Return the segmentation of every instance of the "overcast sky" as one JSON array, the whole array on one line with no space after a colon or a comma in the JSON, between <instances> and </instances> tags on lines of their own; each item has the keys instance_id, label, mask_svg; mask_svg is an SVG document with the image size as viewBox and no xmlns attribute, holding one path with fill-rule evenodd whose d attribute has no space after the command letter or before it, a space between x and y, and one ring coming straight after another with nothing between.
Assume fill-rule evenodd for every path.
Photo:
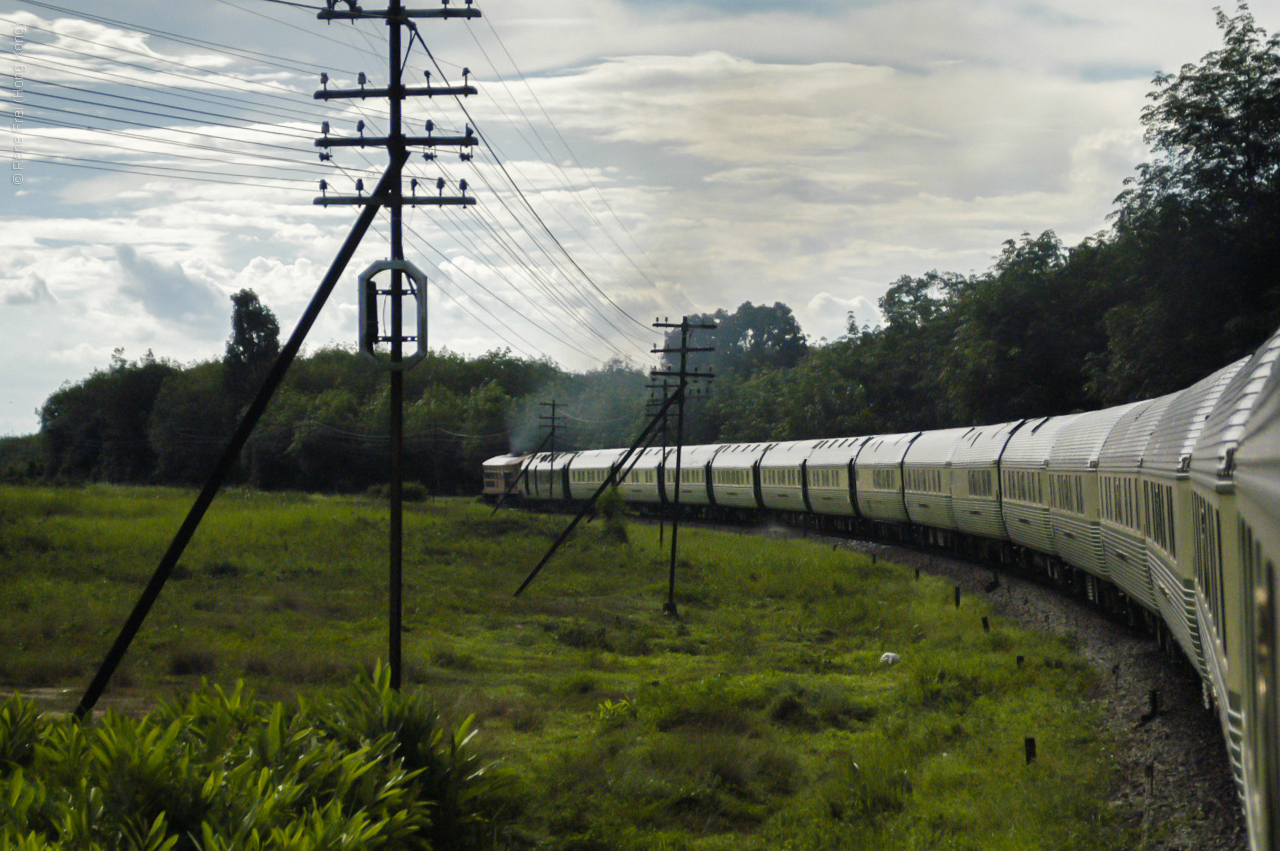
<instances>
[{"instance_id":1,"label":"overcast sky","mask_svg":"<svg viewBox=\"0 0 1280 851\"><path fill-rule=\"evenodd\" d=\"M419 27L444 76L455 82L465 65L480 92L466 106L493 149L463 163L454 149L411 168L429 194L442 174L450 194L467 178L477 208L407 211L407 254L429 277L431 343L471 354L502 347L586 370L615 355L646 365L653 317L785 301L813 340L841 336L851 310L861 323L876 322L875 301L898 276L935 270L985 271L1005 239L1053 228L1068 245L1102 229L1125 177L1147 156L1138 119L1153 75L1197 60L1220 43L1211 4L1186 0L634 0L476 0L481 21L423 21ZM265 0L0 2L0 80L12 114L15 83L23 83L25 120L16 134L4 117L7 184L0 205L0 435L35 431L34 409L62 383L107 365L114 348L187 362L220 356L229 333L230 293L252 286L290 331L355 217L355 208L313 206L319 180L348 195L359 177L372 187L385 157L341 148L323 165L312 142L326 119L336 136L385 131L385 112L374 103L314 101L321 69L345 87L363 70L372 86L386 83L385 26L319 23L312 12ZM355 341L355 275L388 252L385 222L369 235L307 344L311 347ZM405 110L412 133L430 117L442 131L461 130L468 120L449 99L421 100ZM1251 6L1260 26L1280 28L1280 2ZM432 62L416 43L407 62L415 84ZM509 175L547 229L506 185ZM23 146L22 169L12 170L14 141ZM192 45L130 26L201 40ZM83 19L82 13L108 16L126 26Z\"/></svg>"}]
</instances>

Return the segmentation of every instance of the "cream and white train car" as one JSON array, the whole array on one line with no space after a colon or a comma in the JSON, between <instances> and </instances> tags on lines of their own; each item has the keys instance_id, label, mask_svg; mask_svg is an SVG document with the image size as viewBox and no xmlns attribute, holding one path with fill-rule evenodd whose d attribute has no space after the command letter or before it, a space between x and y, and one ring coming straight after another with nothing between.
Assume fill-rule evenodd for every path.
<instances>
[{"instance_id":1,"label":"cream and white train car","mask_svg":"<svg viewBox=\"0 0 1280 851\"><path fill-rule=\"evenodd\" d=\"M916 432L871 437L862 447L855 464L856 482L855 494L860 514L867 519L896 523L905 523L909 521L902 489L902 462L911 444L922 432Z\"/></svg>"},{"instance_id":2,"label":"cream and white train car","mask_svg":"<svg viewBox=\"0 0 1280 851\"><path fill-rule=\"evenodd\" d=\"M1263 385L1239 437L1234 457L1234 481L1237 487L1238 534L1245 592L1245 668L1251 672L1250 682L1245 683L1243 776L1245 781L1245 808L1253 851L1271 851L1280 845L1280 634L1280 519L1280 369L1273 368Z\"/></svg>"},{"instance_id":3,"label":"cream and white train car","mask_svg":"<svg viewBox=\"0 0 1280 851\"><path fill-rule=\"evenodd\" d=\"M674 449L668 448L650 447L638 452L619 470L617 487L622 498L627 502L648 503L661 503L666 500L662 485L661 476L664 459L674 455Z\"/></svg>"},{"instance_id":4,"label":"cream and white train car","mask_svg":"<svg viewBox=\"0 0 1280 851\"><path fill-rule=\"evenodd\" d=\"M1030 420L1012 435L1001 458L1001 508L1010 540L1015 543L1050 555L1057 555L1049 509L1046 471L1055 440L1059 433L1073 422L1078 414Z\"/></svg>"},{"instance_id":5,"label":"cream and white train car","mask_svg":"<svg viewBox=\"0 0 1280 851\"><path fill-rule=\"evenodd\" d=\"M1216 372L1179 394L1160 418L1143 459L1141 478L1152 486L1166 488L1173 498L1172 534L1163 542L1148 539L1146 545L1147 563L1160 613L1166 625L1205 679L1209 676L1197 613L1193 559L1192 512L1190 465L1192 454L1210 414L1217 404L1226 386L1246 362L1247 357Z\"/></svg>"},{"instance_id":6,"label":"cream and white train car","mask_svg":"<svg viewBox=\"0 0 1280 851\"><path fill-rule=\"evenodd\" d=\"M1099 526L1099 499L1098 468L1105 443L1135 407L1128 405L1079 415L1058 433L1045 470L1050 521L1058 554L1066 562L1104 580L1112 578L1103 551L1101 532Z\"/></svg>"},{"instance_id":7,"label":"cream and white train car","mask_svg":"<svg viewBox=\"0 0 1280 851\"><path fill-rule=\"evenodd\" d=\"M1160 540L1165 541L1167 525L1171 520L1172 503L1165 500L1166 490L1154 489L1140 477L1148 444L1160 419L1178 394L1166 396L1132 405L1116 424L1101 453L1098 470L1102 508L1100 523L1102 556L1107 576L1128 596L1152 613L1159 610L1149 570L1146 539L1153 529ZM1125 513L1118 510L1117 498L1132 494L1132 526L1118 521Z\"/></svg>"},{"instance_id":8,"label":"cream and white train car","mask_svg":"<svg viewBox=\"0 0 1280 851\"><path fill-rule=\"evenodd\" d=\"M1216 697L1236 778L1243 788L1244 692L1252 685L1245 676L1247 657L1243 570L1236 569L1242 562L1235 475L1235 454L1262 390L1272 376L1280 350L1280 333L1276 334L1248 360L1227 386L1206 424L1191 459L1193 558L1197 590L1197 611L1208 664L1209 682Z\"/></svg>"},{"instance_id":9,"label":"cream and white train car","mask_svg":"<svg viewBox=\"0 0 1280 851\"><path fill-rule=\"evenodd\" d=\"M711 460L710 469L710 485L715 506L758 509L756 469L761 460L770 449L777 444L771 443L724 444Z\"/></svg>"},{"instance_id":10,"label":"cream and white train car","mask_svg":"<svg viewBox=\"0 0 1280 851\"><path fill-rule=\"evenodd\" d=\"M522 497L534 500L550 499L559 500L568 498L567 485L565 477L566 470L573 457L574 453L540 453L533 456L526 469L520 488Z\"/></svg>"},{"instance_id":11,"label":"cream and white train car","mask_svg":"<svg viewBox=\"0 0 1280 851\"><path fill-rule=\"evenodd\" d=\"M850 517L858 516L855 494L855 462L861 448L870 438L864 437L852 437L820 440L815 442L806 461L805 467L807 488L812 509L816 514Z\"/></svg>"},{"instance_id":12,"label":"cream and white train car","mask_svg":"<svg viewBox=\"0 0 1280 851\"><path fill-rule=\"evenodd\" d=\"M605 481L626 452L622 449L604 449L575 452L567 468L568 490L570 499L581 500L590 499Z\"/></svg>"},{"instance_id":13,"label":"cream and white train car","mask_svg":"<svg viewBox=\"0 0 1280 851\"><path fill-rule=\"evenodd\" d=\"M996 540L1010 540L1001 506L1000 462L1009 440L1028 420L1018 420L1012 422L969 429L957 443L952 459L952 477L953 508L957 528L968 534Z\"/></svg>"},{"instance_id":14,"label":"cream and white train car","mask_svg":"<svg viewBox=\"0 0 1280 851\"><path fill-rule=\"evenodd\" d=\"M909 521L936 529L958 531L953 500L953 457L963 438L970 431L967 427L923 432L911 442L904 456L902 478L904 500Z\"/></svg>"},{"instance_id":15,"label":"cream and white train car","mask_svg":"<svg viewBox=\"0 0 1280 851\"><path fill-rule=\"evenodd\" d=\"M505 455L493 457L485 461L483 465L483 485L482 494L486 497L502 497L518 479L522 479L524 468L530 460L528 456L520 456Z\"/></svg>"},{"instance_id":16,"label":"cream and white train car","mask_svg":"<svg viewBox=\"0 0 1280 851\"><path fill-rule=\"evenodd\" d=\"M815 440L774 443L758 464L761 502L765 508L777 510L797 512L811 511L811 496L806 479L808 460L813 450L820 441Z\"/></svg>"},{"instance_id":17,"label":"cream and white train car","mask_svg":"<svg viewBox=\"0 0 1280 851\"><path fill-rule=\"evenodd\" d=\"M724 445L696 445L670 452L664 466L664 486L668 501L677 501L685 505L711 505L709 474L711 462ZM676 483L677 465L680 479L678 494Z\"/></svg>"}]
</instances>

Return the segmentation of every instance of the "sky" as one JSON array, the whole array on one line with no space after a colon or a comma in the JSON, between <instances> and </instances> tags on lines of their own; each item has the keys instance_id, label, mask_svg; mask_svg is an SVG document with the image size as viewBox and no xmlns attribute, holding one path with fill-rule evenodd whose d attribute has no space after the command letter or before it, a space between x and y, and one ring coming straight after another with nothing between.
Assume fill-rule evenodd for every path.
<instances>
[{"instance_id":1,"label":"sky","mask_svg":"<svg viewBox=\"0 0 1280 851\"><path fill-rule=\"evenodd\" d=\"M814 342L878 320L877 300L897 278L934 270L981 273L1007 240L1052 228L1068 246L1103 229L1125 178L1149 156L1139 119L1155 72L1174 72L1221 44L1210 3L1166 0L475 0L480 20L423 20L405 61L410 84L468 79L479 91L460 105L450 98L415 99L405 107L407 132L459 132L474 125L486 142L468 162L446 148L430 163L417 154L406 174L422 193L457 194L464 178L475 207L406 209L406 256L427 275L430 345L471 354L502 348L584 371L616 358L652 365L653 319L755 303L785 302ZM0 0L0 88L8 114L0 125L8 182L0 195L0 436L34 432L38 408L57 387L108 366L115 350L187 363L221 357L230 329L230 294L252 287L289 334L356 218L356 207L313 205L321 179L338 195L375 185L386 159L379 149L339 148L323 163L314 142L327 120L332 137L386 132L387 111L374 100L318 101L322 70L339 89L386 84L385 25L318 22L313 11L273 0L210 0L196 4L141 0ZM367 236L307 341L308 349L355 343L357 275L389 253L386 215ZM1262 28L1280 29L1280 0L1250 6Z\"/></svg>"}]
</instances>

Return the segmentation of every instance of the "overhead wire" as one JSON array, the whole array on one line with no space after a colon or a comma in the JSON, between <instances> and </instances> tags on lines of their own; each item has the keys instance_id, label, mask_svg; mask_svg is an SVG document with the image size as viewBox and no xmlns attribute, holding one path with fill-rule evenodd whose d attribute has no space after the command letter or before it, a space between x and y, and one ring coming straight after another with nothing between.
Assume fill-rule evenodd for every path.
<instances>
[{"instance_id":1,"label":"overhead wire","mask_svg":"<svg viewBox=\"0 0 1280 851\"><path fill-rule=\"evenodd\" d=\"M550 230L524 194L517 183L506 170L505 165L499 157L493 150L486 138L485 145L489 150L489 154L501 170L514 191L514 197L519 197L528 213L532 214L534 221L539 225L541 233L550 238L552 242L579 273L606 302L637 324L640 324L622 308L614 302L578 264ZM128 164L83 158L63 157L64 161L57 163L63 165L83 167L109 171L123 171L155 177L163 177L167 175L157 175L143 169L149 169L153 171L168 171L180 175L186 175L205 174L192 169L141 164ZM86 15L88 19L109 25L117 25L132 31L152 34L186 44L193 44L210 47L233 56L265 56L254 51L244 51L201 39L190 39L160 30L147 27L135 27L129 24L102 16ZM67 84L61 84L50 81L40 81L46 84L65 89L110 97L115 99L154 106L164 109L190 113L194 115L203 115L237 120L238 117L229 116L224 114L173 105L143 98L138 98L106 92L85 89ZM68 129L77 129L90 132L114 133L126 137L135 138L156 145L184 145L195 148L212 150L222 153L223 149L210 146L203 146L193 143L129 134L117 129L98 127L79 126L49 118L41 118L54 126L62 126ZM121 118L115 114L92 116L85 115L81 112L44 105L39 108L76 116L82 119L91 117L102 121L126 124L178 134L204 136L224 141L223 137L218 137L180 128L156 126ZM99 107L108 112L118 112L128 115L149 115L163 119L182 120L191 120L182 116L161 113L113 104L94 103L46 92L41 96L62 100L66 102L81 103ZM144 54L140 54L152 61L157 60L199 71L202 75L212 73L247 84L252 89L238 89L245 95L250 95L256 97L268 97L284 100L291 100L285 96L257 90L262 84L218 72L210 72L206 69L188 65L161 57ZM153 73L176 75L180 77L187 77L202 82L203 80L185 75L180 75L176 72L157 69L108 57L75 51L62 45L45 45L41 42L35 43L57 50L63 50L72 54L78 54L99 61L104 61L138 68ZM547 253L547 249L542 247L540 239L524 224L520 221L522 217L516 214L514 210L507 206L508 213L518 225L531 239L538 249L555 268L559 269L571 286L576 287L573 282L573 276ZM235 109L246 108L255 111L263 111L262 106L257 104L245 97L236 97L222 94L208 93L210 97L201 97L195 98L211 104L210 98L217 97L233 102ZM206 162L203 158L186 156L172 152L158 152L137 150L124 145L109 145L107 146L137 154L153 154L157 156L171 156ZM307 138L300 133L266 129L259 126L247 128L251 133L260 134L270 134L296 138ZM35 0L21 0L39 8L71 13L70 11L52 4L39 2ZM248 140L235 140L246 144L278 148L288 150L296 150L296 148L287 148L286 146ZM237 155L247 158L252 158L256 157L268 159L267 155L257 154L230 149L226 152L233 156ZM446 76L438 61L422 42L423 49L427 49L427 53L433 64L442 77ZM96 74L102 76L120 76L96 69L78 69L84 74ZM491 244L499 246L499 253L510 251L512 247L500 241L496 240ZM623 334L621 329L601 313L602 318L617 332L625 339L627 335ZM51 65L59 65L64 68L71 67L47 57L40 56L35 58L48 61ZM296 93L281 86L273 84L268 88L275 88L296 98ZM236 185L244 185L232 180L216 180L208 178L202 178L207 182L218 182ZM494 231L491 223L482 220L481 224L492 238ZM229 177L247 177L259 180L264 179L257 175L247 175L239 173L232 173ZM595 312L599 313L599 308L595 305L595 298L585 299L587 305L591 307ZM446 289L440 288L441 292L456 302L465 310L465 306L460 303ZM252 14L259 14L230 3L225 0L218 0L226 5L241 9ZM309 182L292 178L268 178L282 181L303 182ZM503 198L505 191L494 189L494 197ZM474 281L474 277L459 267L454 266L458 272L465 274ZM361 37L367 41L367 37L360 28L353 28ZM313 116L291 107L290 111L299 114L305 114L309 119ZM282 157L275 157L276 161L301 163L295 160L287 160ZM424 237L414 231L414 236L429 246ZM228 126L215 122L200 122L214 126ZM475 234L467 230L467 238L474 241ZM514 307L508 303L503 302L507 309L517 312ZM131 81L128 85L138 88L145 88ZM239 125L234 125L231 129L246 129ZM461 110L471 119L464 105ZM178 177L177 179L202 179L200 178ZM286 5L302 6L302 4L283 3ZM251 168L256 167L249 163L241 163ZM488 185L488 178L482 178L482 182ZM537 328L542 332L547 333L546 328ZM357 46L351 45L352 49L361 50ZM448 257L444 253L436 251L443 257ZM515 345L509 340L503 339L510 345ZM61 38L62 34L51 30ZM373 55L373 51L361 51ZM368 163L368 159L361 154L362 158ZM306 66L313 63L298 63ZM295 173L306 173L291 169ZM562 337L559 342L567 343ZM278 67L284 67L277 63L274 63ZM451 280L450 285L457 286ZM304 7L303 8L315 9L315 7ZM467 311L474 318L479 318ZM504 277L508 284L512 283ZM566 302L565 307L571 309ZM77 38L72 35L67 38ZM296 99L290 101L296 104ZM648 327L641 325L647 331ZM476 244L472 241L473 249ZM492 297L496 294L489 292ZM419 35L419 42L423 41ZM410 39L410 48L413 43ZM455 63L446 63L452 66ZM138 51L125 51L134 53ZM72 161L78 159L78 163ZM519 252L513 256L519 256ZM374 167L369 163L371 169ZM496 299L501 302L501 298Z\"/></svg>"},{"instance_id":2,"label":"overhead wire","mask_svg":"<svg viewBox=\"0 0 1280 851\"><path fill-rule=\"evenodd\" d=\"M490 146L486 136L480 130L478 124L467 109L461 98L454 96L459 107L475 127L477 135L493 157L495 162L508 178L518 195L550 239L590 285L596 291L621 314L648 334L653 331L650 327L633 316L601 289L592 277L578 265L576 261L550 229L519 187L511 178L504 164ZM417 28L410 23L412 32L445 81L449 82L443 71L436 62L432 52L420 35Z\"/></svg>"},{"instance_id":3,"label":"overhead wire","mask_svg":"<svg viewBox=\"0 0 1280 851\"><path fill-rule=\"evenodd\" d=\"M607 347L611 349L620 357L626 358L628 356L615 346L612 341L605 336L601 334L589 325L585 325L586 330L598 338L600 342L604 344ZM574 310L565 302L564 308L571 318ZM371 123L371 129L378 134L383 132L375 125ZM464 272L467 276L470 279L478 285L483 287L477 279ZM527 315L521 313L513 308L510 308L524 319L528 320ZM360 148L355 149L360 152L361 157L365 159L366 163L370 162L366 156L365 158L363 152ZM541 306L537 305L535 300L530 300L530 303L535 305L535 309L541 310ZM431 250L436 251L445 257L445 255L433 246L429 246ZM569 327L577 328L579 323L570 323ZM413 177L412 172L407 172L408 177ZM443 166L437 159L437 165ZM423 238L415 232L419 239ZM547 317L549 321L555 321L548 317ZM559 339L563 341L563 337ZM359 109L358 105L356 109ZM443 167L441 171L444 171Z\"/></svg>"},{"instance_id":4,"label":"overhead wire","mask_svg":"<svg viewBox=\"0 0 1280 851\"><path fill-rule=\"evenodd\" d=\"M268 106L249 99L202 90L198 91L189 86L166 86L163 90L155 85L148 85L136 78L101 70L82 67L58 61L50 57L26 52L24 56L24 62L48 69L51 65L54 72L74 71L81 76L91 75L85 81L156 92L166 92L171 89L180 92L182 97L219 106L231 106L251 111L265 113L279 118L281 113L291 113L309 120L316 120L320 113L275 105ZM137 63L131 63L116 59L104 59L104 61L165 75L187 77L167 71L158 71ZM41 45L55 49L66 49L53 45Z\"/></svg>"},{"instance_id":5,"label":"overhead wire","mask_svg":"<svg viewBox=\"0 0 1280 851\"><path fill-rule=\"evenodd\" d=\"M95 118L106 121L112 121L142 128L185 134L220 140L226 140L225 136L217 136L186 128L157 125L151 123L139 122L117 117L108 117L88 115L82 112L55 107L40 103L28 103L25 108L28 113L33 109L50 111L75 116L82 119ZM238 143L289 151L295 153L298 147L281 145L265 142L260 142L249 139L235 139ZM93 129L107 129L105 128L89 128Z\"/></svg>"},{"instance_id":6,"label":"overhead wire","mask_svg":"<svg viewBox=\"0 0 1280 851\"><path fill-rule=\"evenodd\" d=\"M490 19L486 16L485 23L528 92L538 106L548 124L555 133L575 164L587 179L617 225L655 271L660 271L657 266L619 217L602 192L592 179L574 151L565 138L528 81L527 76L521 71L513 56ZM622 247L615 240L614 243L623 253L640 274L652 285L657 286ZM467 30L497 73L496 69L471 29ZM681 295L691 307L696 307L681 291ZM600 222L603 231L607 231ZM553 162L556 157L552 156Z\"/></svg>"},{"instance_id":7,"label":"overhead wire","mask_svg":"<svg viewBox=\"0 0 1280 851\"><path fill-rule=\"evenodd\" d=\"M41 161L51 158L73 162L92 163L102 165L123 166L127 165L132 168L195 174L207 174L210 172L173 166L156 165L150 164L122 163L100 159L75 157L62 154L54 154L48 153L41 156ZM270 177L232 172L219 172L230 177L240 177L255 180L265 180L294 183L313 183L311 179L305 180L300 178Z\"/></svg>"},{"instance_id":8,"label":"overhead wire","mask_svg":"<svg viewBox=\"0 0 1280 851\"><path fill-rule=\"evenodd\" d=\"M190 46L205 48L212 47L218 50L229 52L246 59L290 71L299 71L303 66L318 70L325 70L327 66L323 66L303 60L289 60L276 54L270 54L222 44L194 37L180 35L160 29L113 19L105 16L68 8L39 0L15 0L23 4L69 15L102 24L134 32L143 33ZM287 66L282 59L294 63Z\"/></svg>"},{"instance_id":9,"label":"overhead wire","mask_svg":"<svg viewBox=\"0 0 1280 851\"><path fill-rule=\"evenodd\" d=\"M161 175L143 171L138 168L116 167L115 162L108 165L93 165L71 162L66 162L56 159L41 160L44 164L56 166L77 168L101 171L127 173L173 180L182 180L259 188L263 188L260 182L251 183L243 181L235 181L206 177ZM275 190L300 191L310 191L299 187L271 187Z\"/></svg>"},{"instance_id":10,"label":"overhead wire","mask_svg":"<svg viewBox=\"0 0 1280 851\"><path fill-rule=\"evenodd\" d=\"M264 154L246 152L233 148L219 147L137 134L121 130L98 128L64 122L45 117L38 120L53 127L36 129L72 129L124 137L152 143L156 145L175 146L215 152L227 155L238 156L273 163L278 162L313 166L320 165L328 167L327 163L319 163ZM179 154L150 151L159 155L177 156ZM94 144L107 144L99 141Z\"/></svg>"},{"instance_id":11,"label":"overhead wire","mask_svg":"<svg viewBox=\"0 0 1280 851\"><path fill-rule=\"evenodd\" d=\"M100 140L95 140L93 145L121 150L137 155L146 155L165 158L175 158L197 162L226 166L226 162L214 160L207 157L201 157L173 152L167 152L141 149L124 145L120 145ZM282 171L298 174L308 174L308 182L314 182L316 175L299 169L283 167L272 163L258 166L262 168L269 168L277 172ZM70 142L77 141L42 134L39 138ZM248 167L256 167L251 163L239 163ZM226 154L231 152L223 150L218 152Z\"/></svg>"},{"instance_id":12,"label":"overhead wire","mask_svg":"<svg viewBox=\"0 0 1280 851\"><path fill-rule=\"evenodd\" d=\"M121 107L68 96L45 93L43 97L55 99L61 101L78 103L105 109L117 109L124 112L181 120L186 120L181 116L175 116L134 107ZM239 125L215 121L205 120L198 123L202 126L213 126L239 130L247 130L268 135L310 140L314 138L301 132L288 132L276 129L261 129L260 125L251 125L247 128ZM107 120L117 120L107 116L99 116ZM12 75L0 73L0 76L12 76ZM37 80L28 80L28 82L42 82Z\"/></svg>"},{"instance_id":13,"label":"overhead wire","mask_svg":"<svg viewBox=\"0 0 1280 851\"><path fill-rule=\"evenodd\" d=\"M471 28L468 28L468 32L493 72L547 156L547 161L562 186L596 225L610 240L622 255L650 285L656 288L656 284L649 277L632 259L629 254L591 207L574 188L572 180L525 110L490 56ZM567 143L527 81L516 66L516 72L541 109L548 123L556 133L583 177L600 198L625 233L625 228L617 218L607 200ZM558 206L555 211L564 222L606 263L612 264L561 210ZM516 132L536 154L537 150L520 128L516 127ZM507 121L514 125L507 113L495 98L494 105ZM515 68L514 62L508 51L507 55ZM519 169L515 165L511 166L519 173ZM496 29L493 36L497 37Z\"/></svg>"},{"instance_id":14,"label":"overhead wire","mask_svg":"<svg viewBox=\"0 0 1280 851\"><path fill-rule=\"evenodd\" d=\"M59 83L28 76L26 80L31 83L122 100L156 106L197 115L235 120L239 117L225 114L172 105L149 99L135 97ZM311 139L313 136L302 133L292 133L276 130L271 132L292 137ZM108 108L121 108L106 104L94 104L94 102L68 97L62 99ZM133 110L139 113L186 120L183 116L167 116L142 110ZM0 76L11 77L14 75L1 73ZM239 126L213 123L217 126Z\"/></svg>"}]
</instances>

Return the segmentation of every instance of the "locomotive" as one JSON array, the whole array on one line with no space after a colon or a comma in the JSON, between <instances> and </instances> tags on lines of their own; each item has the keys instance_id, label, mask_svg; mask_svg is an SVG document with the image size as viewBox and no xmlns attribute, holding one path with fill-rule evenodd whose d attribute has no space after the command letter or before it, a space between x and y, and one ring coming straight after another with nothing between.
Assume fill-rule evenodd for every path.
<instances>
[{"instance_id":1,"label":"locomotive","mask_svg":"<svg viewBox=\"0 0 1280 851\"><path fill-rule=\"evenodd\" d=\"M512 488L525 500L586 501L609 478L626 502L655 509L678 499L682 513L710 517L770 515L787 523L946 547L988 560L1023 563L1078 588L1102 606L1144 619L1173 638L1200 675L1220 720L1236 784L1243 802L1252 851L1280 851L1280 669L1277 657L1280 586L1280 341L1279 330L1259 350L1177 393L1102 410L974 427L801 441L683 446L677 467L676 449L649 447L623 461L624 449L503 456L485 462L485 493L494 496Z\"/></svg>"}]
</instances>

